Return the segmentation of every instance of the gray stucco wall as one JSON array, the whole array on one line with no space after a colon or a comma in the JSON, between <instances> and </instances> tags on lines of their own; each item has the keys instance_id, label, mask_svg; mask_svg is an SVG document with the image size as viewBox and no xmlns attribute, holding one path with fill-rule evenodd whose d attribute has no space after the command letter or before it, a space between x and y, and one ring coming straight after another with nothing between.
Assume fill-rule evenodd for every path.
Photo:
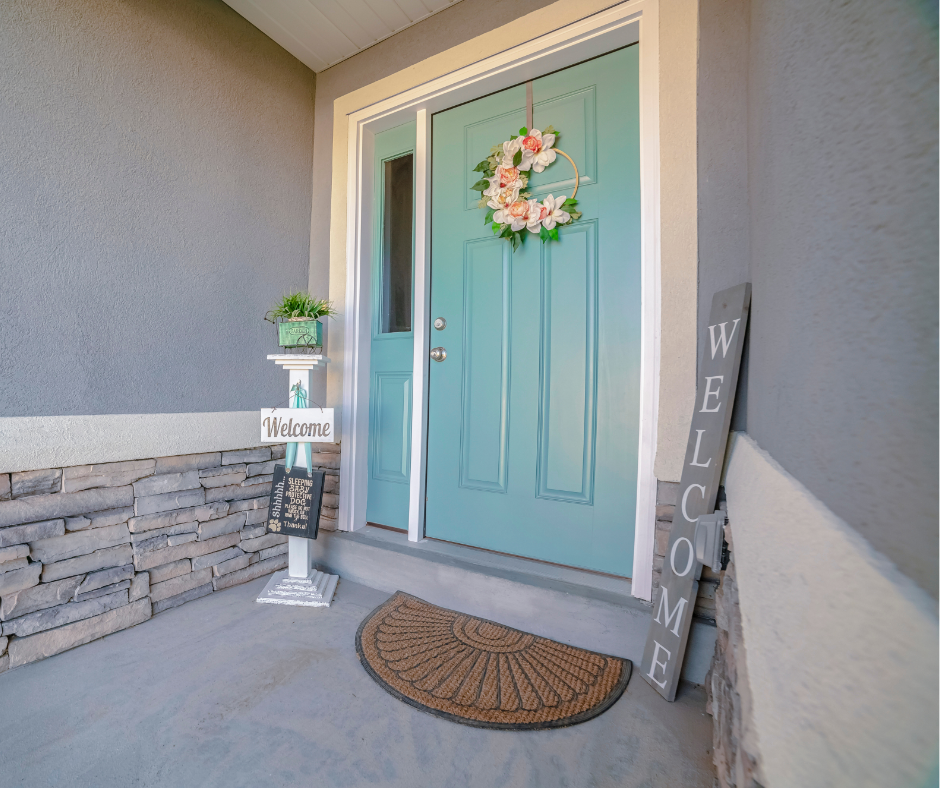
<instances>
[{"instance_id":1,"label":"gray stucco wall","mask_svg":"<svg viewBox=\"0 0 940 788\"><path fill-rule=\"evenodd\" d=\"M74 3L51 0L10 0L0 6L0 312L0 416L198 412L248 410L281 400L286 380L264 357L275 348L272 329L262 315L285 290L307 286L315 74L219 0L97 0Z\"/></svg>"},{"instance_id":2,"label":"gray stucco wall","mask_svg":"<svg viewBox=\"0 0 940 788\"><path fill-rule=\"evenodd\" d=\"M714 293L749 280L750 262L748 183L748 136L747 132L749 0L704 0L700 3L697 102L697 120L698 212L699 244L697 337L704 336ZM747 391L750 343L746 339L731 428L737 431L747 430ZM700 345L698 358L700 363L703 349Z\"/></svg>"},{"instance_id":3,"label":"gray stucco wall","mask_svg":"<svg viewBox=\"0 0 940 788\"><path fill-rule=\"evenodd\" d=\"M746 408L746 430L790 473L928 592L937 597L938 272L937 83L936 6L905 0L863 0L845 5L807 0L720 1L702 3L699 125L700 143L700 332L704 329L712 292L749 274L753 287ZM722 84L722 68L742 58L741 40L747 40L747 80ZM749 205L742 206L739 189L745 174ZM747 159L742 158L741 135L746 127ZM732 36L733 45L721 47L722 35Z\"/></svg>"},{"instance_id":4,"label":"gray stucco wall","mask_svg":"<svg viewBox=\"0 0 940 788\"><path fill-rule=\"evenodd\" d=\"M317 74L317 83L313 163L314 199L318 209L311 219L310 290L326 298L329 283L330 231L330 207L332 183L333 109L334 101L344 95L473 38L544 6L539 0L463 0L456 4L332 67ZM314 373L310 382L314 396L326 397L326 375Z\"/></svg>"}]
</instances>

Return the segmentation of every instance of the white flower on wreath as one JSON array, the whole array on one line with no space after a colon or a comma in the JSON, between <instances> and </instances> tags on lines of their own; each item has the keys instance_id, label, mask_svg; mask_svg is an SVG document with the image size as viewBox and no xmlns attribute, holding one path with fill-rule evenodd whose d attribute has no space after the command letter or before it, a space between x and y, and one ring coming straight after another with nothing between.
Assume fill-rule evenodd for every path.
<instances>
[{"instance_id":1,"label":"white flower on wreath","mask_svg":"<svg viewBox=\"0 0 940 788\"><path fill-rule=\"evenodd\" d=\"M520 170L525 171L532 170L537 173L541 172L556 159L556 153L552 148L556 139L556 134L543 134L538 130L533 128L525 138L513 142L520 142L520 147L522 151L522 160L519 166Z\"/></svg>"},{"instance_id":2,"label":"white flower on wreath","mask_svg":"<svg viewBox=\"0 0 940 788\"><path fill-rule=\"evenodd\" d=\"M556 199L550 194L545 199L542 204L541 223L546 229L551 230L557 225L564 225L571 221L571 215L562 209L566 199L564 195Z\"/></svg>"},{"instance_id":3,"label":"white flower on wreath","mask_svg":"<svg viewBox=\"0 0 940 788\"><path fill-rule=\"evenodd\" d=\"M500 189L495 194L491 196L486 205L497 212L494 216L494 221L501 223L509 223L508 220L502 220L496 217L509 206L518 200L520 192L520 187Z\"/></svg>"},{"instance_id":4,"label":"white flower on wreath","mask_svg":"<svg viewBox=\"0 0 940 788\"><path fill-rule=\"evenodd\" d=\"M546 207L535 199L529 199L529 213L526 227L530 232L538 234L542 226L543 219L547 215L548 211Z\"/></svg>"},{"instance_id":5,"label":"white flower on wreath","mask_svg":"<svg viewBox=\"0 0 940 788\"><path fill-rule=\"evenodd\" d=\"M506 141L503 144L503 157L500 164L505 167L512 168L513 166L513 159L517 151L519 151L522 145L522 141L519 137L515 139Z\"/></svg>"}]
</instances>

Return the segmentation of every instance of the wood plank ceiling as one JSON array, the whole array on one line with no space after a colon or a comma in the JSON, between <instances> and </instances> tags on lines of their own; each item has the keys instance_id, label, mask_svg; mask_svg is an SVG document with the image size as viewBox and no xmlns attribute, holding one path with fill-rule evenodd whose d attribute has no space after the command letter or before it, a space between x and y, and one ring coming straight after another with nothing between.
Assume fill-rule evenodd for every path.
<instances>
[{"instance_id":1,"label":"wood plank ceiling","mask_svg":"<svg viewBox=\"0 0 940 788\"><path fill-rule=\"evenodd\" d=\"M313 70L319 72L454 4L460 0L224 0L228 5Z\"/></svg>"}]
</instances>

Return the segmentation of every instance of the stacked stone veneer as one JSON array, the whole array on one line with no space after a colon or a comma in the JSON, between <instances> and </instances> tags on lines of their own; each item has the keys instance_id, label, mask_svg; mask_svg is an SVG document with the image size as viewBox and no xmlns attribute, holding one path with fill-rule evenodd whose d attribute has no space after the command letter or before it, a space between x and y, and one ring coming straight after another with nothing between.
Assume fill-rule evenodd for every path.
<instances>
[{"instance_id":1,"label":"stacked stone veneer","mask_svg":"<svg viewBox=\"0 0 940 788\"><path fill-rule=\"evenodd\" d=\"M714 743L713 754L719 785L723 788L760 788L761 770L752 724L751 704L735 572L732 533L729 525L724 534L730 549L730 559L726 569L721 572L720 581L715 597L717 633L716 650L713 663L706 680L708 699L706 711L714 717L713 736Z\"/></svg>"},{"instance_id":2,"label":"stacked stone veneer","mask_svg":"<svg viewBox=\"0 0 940 788\"><path fill-rule=\"evenodd\" d=\"M665 556L668 549L670 533L679 491L679 483L658 481L657 496L654 557L653 562L653 603L658 605L660 583ZM703 567L699 583L698 595L692 616L709 623L714 624L716 620L715 594L719 583L719 575L707 567Z\"/></svg>"},{"instance_id":3,"label":"stacked stone veneer","mask_svg":"<svg viewBox=\"0 0 940 788\"><path fill-rule=\"evenodd\" d=\"M287 536L266 533L267 510L274 466L284 457L284 445L279 446L0 474L0 672L38 660L149 619L153 614L287 567ZM338 501L339 445L314 445L314 465L327 473L319 527L335 530Z\"/></svg>"}]
</instances>

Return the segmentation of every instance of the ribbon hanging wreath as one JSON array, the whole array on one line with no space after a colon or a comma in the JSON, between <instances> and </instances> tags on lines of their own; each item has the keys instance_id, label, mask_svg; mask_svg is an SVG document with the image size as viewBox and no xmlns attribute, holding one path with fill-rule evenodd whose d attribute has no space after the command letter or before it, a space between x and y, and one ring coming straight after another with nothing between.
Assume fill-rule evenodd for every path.
<instances>
[{"instance_id":1,"label":"ribbon hanging wreath","mask_svg":"<svg viewBox=\"0 0 940 788\"><path fill-rule=\"evenodd\" d=\"M494 235L511 240L514 251L524 240L527 233L538 234L542 242L559 239L558 228L579 219L582 214L576 210L579 178L577 166L571 157L554 146L559 134L551 125L544 130L521 128L519 134L492 148L488 157L477 165L473 171L482 173L484 177L475 183L470 190L482 192L479 206L488 208L484 223L491 224ZM541 202L533 198L527 190L530 171L540 173L556 160L557 153L565 157L574 167L575 187L571 197L549 195Z\"/></svg>"}]
</instances>

